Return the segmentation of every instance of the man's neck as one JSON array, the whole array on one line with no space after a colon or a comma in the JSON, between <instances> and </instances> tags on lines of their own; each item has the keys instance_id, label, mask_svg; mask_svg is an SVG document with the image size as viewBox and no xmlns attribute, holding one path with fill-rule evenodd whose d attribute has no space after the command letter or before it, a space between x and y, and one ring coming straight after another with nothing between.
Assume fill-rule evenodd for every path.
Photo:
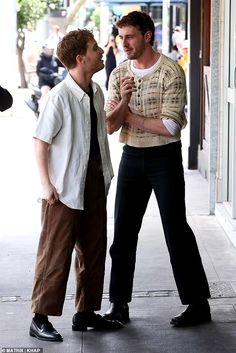
<instances>
[{"instance_id":1,"label":"man's neck","mask_svg":"<svg viewBox=\"0 0 236 353\"><path fill-rule=\"evenodd\" d=\"M146 50L138 59L134 59L133 62L134 67L138 69L146 69L151 67L157 62L160 57L160 53L156 52L151 47L150 50Z\"/></svg>"},{"instance_id":2,"label":"man's neck","mask_svg":"<svg viewBox=\"0 0 236 353\"><path fill-rule=\"evenodd\" d=\"M69 72L74 81L78 84L81 89L83 89L87 94L90 91L91 79L92 78L91 75L86 75L85 73L81 72L77 71L79 70L73 70L73 69L69 71Z\"/></svg>"}]
</instances>

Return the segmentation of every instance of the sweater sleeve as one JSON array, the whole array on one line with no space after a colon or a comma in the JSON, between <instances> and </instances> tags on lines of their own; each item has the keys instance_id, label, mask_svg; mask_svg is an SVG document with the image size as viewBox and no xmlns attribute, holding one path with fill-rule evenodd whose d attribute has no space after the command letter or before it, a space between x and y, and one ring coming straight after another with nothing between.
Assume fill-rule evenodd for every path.
<instances>
[{"instance_id":1,"label":"sweater sleeve","mask_svg":"<svg viewBox=\"0 0 236 353\"><path fill-rule=\"evenodd\" d=\"M181 67L176 65L176 70L169 74L166 80L165 89L162 98L162 107L161 118L169 118L175 120L179 124L181 128L185 127L187 122L185 114L186 96L186 81L184 72Z\"/></svg>"}]
</instances>

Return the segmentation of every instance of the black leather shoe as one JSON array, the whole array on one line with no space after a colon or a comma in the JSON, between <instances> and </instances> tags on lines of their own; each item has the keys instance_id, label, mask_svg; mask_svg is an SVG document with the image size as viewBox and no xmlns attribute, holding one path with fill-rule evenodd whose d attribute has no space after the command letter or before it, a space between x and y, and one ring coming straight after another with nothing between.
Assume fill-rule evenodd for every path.
<instances>
[{"instance_id":1,"label":"black leather shoe","mask_svg":"<svg viewBox=\"0 0 236 353\"><path fill-rule=\"evenodd\" d=\"M87 328L92 328L98 330L109 330L123 328L124 326L122 323L116 320L109 321L102 317L101 315L92 312L90 313L78 313L74 314L72 321L72 330L75 331L87 331Z\"/></svg>"},{"instance_id":2,"label":"black leather shoe","mask_svg":"<svg viewBox=\"0 0 236 353\"><path fill-rule=\"evenodd\" d=\"M40 340L49 341L53 341L62 342L63 340L62 336L58 333L49 321L43 323L39 323L37 322L33 319L31 324L29 332L30 336L35 337Z\"/></svg>"},{"instance_id":3,"label":"black leather shoe","mask_svg":"<svg viewBox=\"0 0 236 353\"><path fill-rule=\"evenodd\" d=\"M196 305L190 304L185 311L171 319L170 324L174 327L184 327L193 326L209 322L211 321L211 317L210 308L208 302L206 301L205 303L200 305Z\"/></svg>"},{"instance_id":4,"label":"black leather shoe","mask_svg":"<svg viewBox=\"0 0 236 353\"><path fill-rule=\"evenodd\" d=\"M117 320L124 324L124 323L128 323L130 321L129 314L129 308L127 303L122 304L112 303L111 304L109 309L103 316L104 318L108 320Z\"/></svg>"}]
</instances>

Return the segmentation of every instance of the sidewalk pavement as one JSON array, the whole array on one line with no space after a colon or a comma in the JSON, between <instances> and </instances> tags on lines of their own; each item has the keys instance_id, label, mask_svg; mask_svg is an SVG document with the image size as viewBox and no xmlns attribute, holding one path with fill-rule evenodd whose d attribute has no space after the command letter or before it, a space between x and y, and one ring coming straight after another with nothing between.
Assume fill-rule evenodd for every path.
<instances>
[{"instance_id":1,"label":"sidewalk pavement","mask_svg":"<svg viewBox=\"0 0 236 353\"><path fill-rule=\"evenodd\" d=\"M30 300L38 238L40 226L40 206L37 202L37 196L40 189L33 153L32 134L35 124L34 116L22 101L29 91L18 92L15 105L10 112L10 116L0 115L0 159L1 163L0 186L1 203L0 208L1 215L0 228L0 312L1 316L0 327L0 349L9 348L8 352L26 352L23 348L43 349L43 353L209 353L236 353L236 250L219 224L215 216L208 216L208 184L197 171L185 170L187 218L190 225L195 233L209 282L212 296L210 300L213 322L192 328L172 328L169 323L170 319L184 309L180 302L173 277L164 238L159 214L155 199L152 194L144 219L139 239L133 296L130 306L131 322L122 329L111 332L97 332L93 330L85 332L72 332L71 327L71 320L74 313L74 282L73 265L68 283L67 294L62 317L50 317L51 321L64 338L63 343L51 343L38 340L29 336L28 331L32 316L30 308ZM108 248L111 243L113 235L113 214L116 176L112 184L108 199ZM118 135L114 134L109 139L112 158L116 175L122 147L118 142ZM107 260L102 312L109 307L108 292L110 260L108 253Z\"/></svg>"}]
</instances>

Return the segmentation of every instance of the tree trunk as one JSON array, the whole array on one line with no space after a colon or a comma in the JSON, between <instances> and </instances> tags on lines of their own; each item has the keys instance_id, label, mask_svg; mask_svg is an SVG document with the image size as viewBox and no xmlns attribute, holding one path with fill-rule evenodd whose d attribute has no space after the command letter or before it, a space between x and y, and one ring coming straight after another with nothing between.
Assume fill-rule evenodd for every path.
<instances>
[{"instance_id":1,"label":"tree trunk","mask_svg":"<svg viewBox=\"0 0 236 353\"><path fill-rule=\"evenodd\" d=\"M79 10L86 1L87 0L76 0L74 4L72 6L67 15L66 22L67 26L68 25L71 23L78 12Z\"/></svg>"}]
</instances>

